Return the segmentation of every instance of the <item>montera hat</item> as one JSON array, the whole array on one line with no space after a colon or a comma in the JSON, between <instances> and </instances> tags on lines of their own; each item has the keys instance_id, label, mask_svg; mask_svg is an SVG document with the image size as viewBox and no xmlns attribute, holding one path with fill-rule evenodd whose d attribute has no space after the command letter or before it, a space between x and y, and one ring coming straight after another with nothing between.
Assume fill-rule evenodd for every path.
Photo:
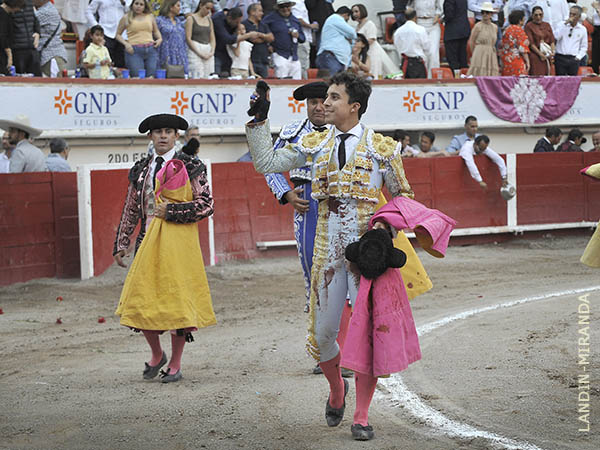
<instances>
[{"instance_id":1,"label":"montera hat","mask_svg":"<svg viewBox=\"0 0 600 450\"><path fill-rule=\"evenodd\" d=\"M42 134L42 130L32 127L30 121L29 117L25 115L18 115L12 120L0 120L0 128L6 131L10 128L15 128L24 131L29 134L30 137L37 137Z\"/></svg>"},{"instance_id":2,"label":"montera hat","mask_svg":"<svg viewBox=\"0 0 600 450\"><path fill-rule=\"evenodd\" d=\"M321 98L325 99L327 96L328 84L322 81L318 81L316 82L311 82L297 88L293 93L294 99L299 100L303 100L313 98Z\"/></svg>"},{"instance_id":3,"label":"montera hat","mask_svg":"<svg viewBox=\"0 0 600 450\"><path fill-rule=\"evenodd\" d=\"M379 229L372 229L363 234L359 241L349 244L345 250L345 257L350 261L356 263L359 271L362 276L368 279L375 279L387 271L389 267L399 268L404 266L407 258L404 252L394 247L391 235L387 230Z\"/></svg>"},{"instance_id":4,"label":"montera hat","mask_svg":"<svg viewBox=\"0 0 600 450\"><path fill-rule=\"evenodd\" d=\"M497 13L498 11L498 10L494 8L493 4L490 2L485 2L481 4L480 11L484 11L488 12Z\"/></svg>"},{"instance_id":5,"label":"montera hat","mask_svg":"<svg viewBox=\"0 0 600 450\"><path fill-rule=\"evenodd\" d=\"M138 127L138 131L143 134L147 133L155 129L170 128L177 130L187 130L188 126L188 122L183 118L179 116L171 114L156 114L148 117L143 120Z\"/></svg>"}]
</instances>

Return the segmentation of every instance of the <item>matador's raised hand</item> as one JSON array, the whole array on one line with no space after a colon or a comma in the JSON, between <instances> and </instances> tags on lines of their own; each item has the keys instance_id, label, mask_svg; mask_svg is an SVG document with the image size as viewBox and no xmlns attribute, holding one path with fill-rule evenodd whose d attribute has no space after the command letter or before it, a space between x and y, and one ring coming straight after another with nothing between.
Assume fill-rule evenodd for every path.
<instances>
[{"instance_id":1,"label":"matador's raised hand","mask_svg":"<svg viewBox=\"0 0 600 450\"><path fill-rule=\"evenodd\" d=\"M256 122L261 122L267 119L268 113L270 106L270 87L265 81L259 80L256 85L255 91L250 99L250 107L247 112L249 116L254 116Z\"/></svg>"}]
</instances>

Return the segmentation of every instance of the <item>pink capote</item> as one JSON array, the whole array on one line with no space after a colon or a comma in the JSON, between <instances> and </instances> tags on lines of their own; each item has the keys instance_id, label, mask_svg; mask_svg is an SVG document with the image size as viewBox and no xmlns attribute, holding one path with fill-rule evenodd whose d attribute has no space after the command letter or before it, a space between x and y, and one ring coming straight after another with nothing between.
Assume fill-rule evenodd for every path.
<instances>
[{"instance_id":1,"label":"pink capote","mask_svg":"<svg viewBox=\"0 0 600 450\"><path fill-rule=\"evenodd\" d=\"M374 281L361 277L359 289L341 358L341 366L362 373L378 377L405 370L408 365L420 359L421 355L417 332L402 278L399 269L390 268ZM413 200L402 197L397 197L376 212L369 223L370 229L376 221L383 221L399 229L413 228L423 248L436 257L444 257L449 238L456 221L436 210L432 210Z\"/></svg>"}]
</instances>

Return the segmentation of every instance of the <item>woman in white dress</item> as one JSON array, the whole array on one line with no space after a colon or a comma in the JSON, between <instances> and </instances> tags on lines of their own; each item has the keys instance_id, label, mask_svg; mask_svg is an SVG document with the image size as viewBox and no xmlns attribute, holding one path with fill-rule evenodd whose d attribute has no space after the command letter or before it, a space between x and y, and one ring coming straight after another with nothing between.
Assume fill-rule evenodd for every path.
<instances>
[{"instance_id":1,"label":"woman in white dress","mask_svg":"<svg viewBox=\"0 0 600 450\"><path fill-rule=\"evenodd\" d=\"M375 79L379 79L390 73L395 73L400 70L393 62L378 42L377 39L377 30L376 26L372 21L367 19L368 15L366 7L362 4L356 4L351 7L352 15L352 19L357 23L356 32L364 35L367 39L369 43L369 56L371 63L371 73Z\"/></svg>"}]
</instances>

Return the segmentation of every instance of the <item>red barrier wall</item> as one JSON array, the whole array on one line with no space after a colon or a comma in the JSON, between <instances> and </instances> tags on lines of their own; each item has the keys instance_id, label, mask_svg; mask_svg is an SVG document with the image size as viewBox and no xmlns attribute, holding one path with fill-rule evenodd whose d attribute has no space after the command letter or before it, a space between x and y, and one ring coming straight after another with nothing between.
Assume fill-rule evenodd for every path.
<instances>
[{"instance_id":1,"label":"red barrier wall","mask_svg":"<svg viewBox=\"0 0 600 450\"><path fill-rule=\"evenodd\" d=\"M41 277L79 277L79 245L75 173L37 173L33 174L0 175L0 285ZM281 206L270 192L262 175L257 174L250 163L222 163L211 166L213 179L215 247L217 261L249 258L270 255L274 252L257 250L256 241L293 240L292 209L290 205ZM600 216L600 183L578 174L581 168L600 161L600 154L563 153L517 155L517 206L518 224L560 223L598 220ZM426 205L440 210L456 219L460 228L498 226L507 225L507 203L499 196L500 177L496 166L485 156L474 158L489 189L484 192L471 177L460 158L406 159L404 163L407 176L416 194L416 199ZM95 275L99 275L113 263L112 251L115 232L120 218L127 185L127 170L92 171L91 180L92 227ZM209 263L208 220L198 223L205 264Z\"/></svg>"},{"instance_id":2,"label":"red barrier wall","mask_svg":"<svg viewBox=\"0 0 600 450\"><path fill-rule=\"evenodd\" d=\"M74 173L36 173L32 174L7 174L0 176L0 286L41 277L79 277L79 253L77 219L76 178Z\"/></svg>"}]
</instances>

